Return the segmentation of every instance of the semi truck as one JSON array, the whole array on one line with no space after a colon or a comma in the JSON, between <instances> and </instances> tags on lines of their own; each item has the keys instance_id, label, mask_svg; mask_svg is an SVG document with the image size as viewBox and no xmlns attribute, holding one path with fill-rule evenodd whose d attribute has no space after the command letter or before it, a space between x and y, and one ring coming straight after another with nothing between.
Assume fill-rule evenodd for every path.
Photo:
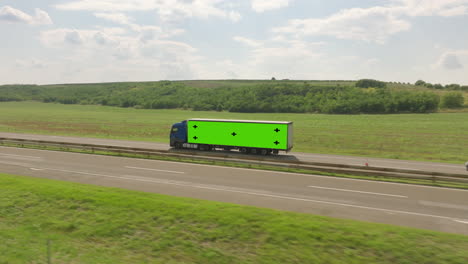
<instances>
[{"instance_id":1,"label":"semi truck","mask_svg":"<svg viewBox=\"0 0 468 264\"><path fill-rule=\"evenodd\" d=\"M265 155L272 154L277 154L281 151L290 151L293 146L293 122L285 121L268 121L246 120L212 119L207 119L193 118L173 124L170 133L170 146L176 148L196 149L205 151L209 151L218 149L229 150L236 150L245 153Z\"/></svg>"}]
</instances>

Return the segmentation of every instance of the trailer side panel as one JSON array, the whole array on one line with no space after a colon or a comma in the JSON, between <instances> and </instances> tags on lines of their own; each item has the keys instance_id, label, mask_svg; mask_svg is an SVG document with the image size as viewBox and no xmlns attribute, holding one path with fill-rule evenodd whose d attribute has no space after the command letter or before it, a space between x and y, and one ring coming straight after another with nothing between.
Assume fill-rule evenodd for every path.
<instances>
[{"instance_id":1,"label":"trailer side panel","mask_svg":"<svg viewBox=\"0 0 468 264\"><path fill-rule=\"evenodd\" d=\"M292 147L292 138L288 137L290 129L291 123L279 122L280 123L233 122L192 120L188 120L187 123L188 136L187 141L190 143L230 146L240 147L261 148L269 149L288 150Z\"/></svg>"}]
</instances>

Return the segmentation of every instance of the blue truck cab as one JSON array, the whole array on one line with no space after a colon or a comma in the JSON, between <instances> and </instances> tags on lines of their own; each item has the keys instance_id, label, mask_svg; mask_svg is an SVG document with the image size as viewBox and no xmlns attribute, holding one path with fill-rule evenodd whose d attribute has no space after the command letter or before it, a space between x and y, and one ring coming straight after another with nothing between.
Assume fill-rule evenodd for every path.
<instances>
[{"instance_id":1,"label":"blue truck cab","mask_svg":"<svg viewBox=\"0 0 468 264\"><path fill-rule=\"evenodd\" d=\"M173 124L170 134L170 146L173 147L179 148L181 147L183 143L187 142L187 121L185 120L178 123Z\"/></svg>"}]
</instances>

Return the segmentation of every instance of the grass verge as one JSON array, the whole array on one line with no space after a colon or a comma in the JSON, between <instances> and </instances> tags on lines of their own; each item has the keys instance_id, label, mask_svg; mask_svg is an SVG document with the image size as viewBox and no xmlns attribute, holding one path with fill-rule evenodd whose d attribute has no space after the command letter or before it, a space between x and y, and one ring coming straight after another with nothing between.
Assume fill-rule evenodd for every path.
<instances>
[{"instance_id":1,"label":"grass verge","mask_svg":"<svg viewBox=\"0 0 468 264\"><path fill-rule=\"evenodd\" d=\"M416 263L436 263L465 264L468 257L468 237L459 235L407 228L280 211L154 194L28 177L0 174L0 249L0 263L47 263L47 240L51 241L51 263L250 263Z\"/></svg>"},{"instance_id":2,"label":"grass verge","mask_svg":"<svg viewBox=\"0 0 468 264\"><path fill-rule=\"evenodd\" d=\"M251 164L232 161L201 159L196 156L186 157L178 157L163 155L151 155L135 154L120 152L105 151L66 147L51 146L28 144L2 143L0 146L18 147L36 149L58 151L63 151L79 153L103 155L136 158L160 160L169 161L201 164L207 164L221 166L244 168L294 173L321 175L326 176L351 178L369 180L390 182L422 185L451 188L468 189L468 184L466 183L455 182L436 180L419 179L409 178L401 178L380 176L358 175L320 171L311 169L311 170L286 167L282 167L259 164Z\"/></svg>"},{"instance_id":3,"label":"grass verge","mask_svg":"<svg viewBox=\"0 0 468 264\"><path fill-rule=\"evenodd\" d=\"M294 122L294 151L303 152L389 158L411 160L436 161L463 164L468 153L468 113L401 114L389 115L335 115L313 114L261 113L239 113L174 110L151 110L90 105L66 105L31 102L1 102L0 107L0 131L5 132L34 133L41 134L105 138L159 142L168 142L168 134L172 124L190 118L250 119L255 120L286 120Z\"/></svg>"}]
</instances>

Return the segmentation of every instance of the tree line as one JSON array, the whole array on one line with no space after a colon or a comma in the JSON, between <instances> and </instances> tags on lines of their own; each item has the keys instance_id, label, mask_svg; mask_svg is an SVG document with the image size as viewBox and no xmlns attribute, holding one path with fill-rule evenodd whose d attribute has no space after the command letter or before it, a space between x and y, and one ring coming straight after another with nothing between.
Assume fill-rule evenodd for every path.
<instances>
[{"instance_id":1,"label":"tree line","mask_svg":"<svg viewBox=\"0 0 468 264\"><path fill-rule=\"evenodd\" d=\"M450 84L443 85L441 84L432 84L428 82L426 82L422 80L419 80L415 82L415 86L421 86L426 87L432 89L436 89L440 90L445 89L445 90L464 91L468 91L468 86L466 85L462 85L454 83Z\"/></svg>"},{"instance_id":2,"label":"tree line","mask_svg":"<svg viewBox=\"0 0 468 264\"><path fill-rule=\"evenodd\" d=\"M322 86L318 84L303 82L278 82L262 83L239 87L232 87L226 86L214 88L208 88L190 87L180 82L163 81L157 82L131 83L79 84L57 85L10 85L0 86L0 101L15 101L32 100L50 103L75 104L90 104L151 109L187 109L199 111L223 111L253 113L253 112L304 113L354 114L363 113L425 113L437 111L439 107L463 106L463 95L459 93L452 93L450 98L441 97L435 92L407 90L393 90L386 87L385 83L374 80L365 79L348 86Z\"/></svg>"}]
</instances>

